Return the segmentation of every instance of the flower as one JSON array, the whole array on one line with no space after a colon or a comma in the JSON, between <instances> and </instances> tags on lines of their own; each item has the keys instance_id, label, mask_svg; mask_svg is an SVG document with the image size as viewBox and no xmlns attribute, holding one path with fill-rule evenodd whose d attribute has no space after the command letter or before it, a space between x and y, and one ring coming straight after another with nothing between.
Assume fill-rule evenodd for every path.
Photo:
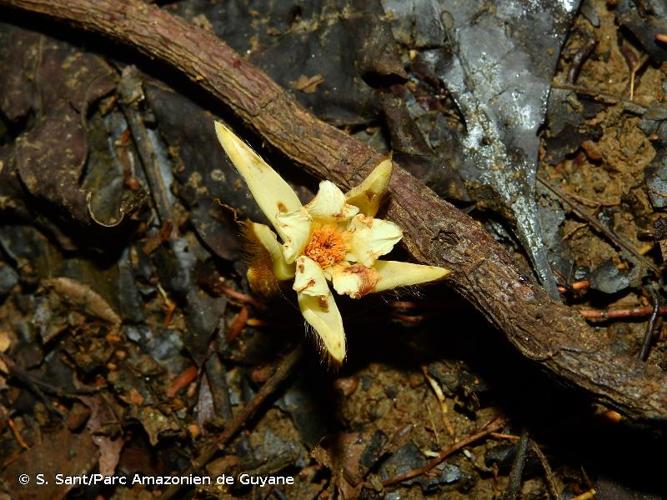
<instances>
[{"instance_id":1,"label":"flower","mask_svg":"<svg viewBox=\"0 0 667 500\"><path fill-rule=\"evenodd\" d=\"M268 252L273 274L279 281L293 279L293 288L297 293L299 306L305 320L313 327L326 351L334 361L341 363L345 357L346 350L343 323L327 281L331 282L336 293L358 298L372 292L378 292L402 286L414 285L441 279L449 273L448 269L402 262L379 260L381 256L388 254L402 237L402 231L395 223L374 217L388 186L393 166L390 159L382 160L360 185L345 193L329 180L321 181L317 195L304 206L287 182L228 128L220 122L215 122L216 134L223 148L246 183L253 197L272 225L275 232L266 225L252 222L247 224L253 238ZM251 266L247 274L251 283L259 279L259 272Z\"/></svg>"}]
</instances>

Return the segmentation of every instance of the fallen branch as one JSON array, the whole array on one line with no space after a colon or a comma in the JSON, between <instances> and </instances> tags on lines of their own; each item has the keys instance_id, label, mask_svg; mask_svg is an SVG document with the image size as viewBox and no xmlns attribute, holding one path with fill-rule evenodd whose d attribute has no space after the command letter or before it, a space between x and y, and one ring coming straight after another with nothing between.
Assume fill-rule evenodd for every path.
<instances>
[{"instance_id":1,"label":"fallen branch","mask_svg":"<svg viewBox=\"0 0 667 500\"><path fill-rule=\"evenodd\" d=\"M519 273L508 253L474 220L443 200L402 168L397 168L392 181L388 217L406 229L404 243L416 260L450 268L454 271L449 280L450 285L475 306L524 355L564 380L587 391L597 400L613 407L630 417L647 420L667 420L667 376L655 366L645 367L629 356L620 356L601 345L601 340L574 310L549 298L545 292ZM240 119L274 148L315 176L329 179L346 188L357 183L381 158L378 152L341 131L319 120L300 106L292 96L212 34L175 17L156 6L134 0L0 0L0 6L10 6L56 18L123 43L176 69L222 102Z\"/></svg>"}]
</instances>

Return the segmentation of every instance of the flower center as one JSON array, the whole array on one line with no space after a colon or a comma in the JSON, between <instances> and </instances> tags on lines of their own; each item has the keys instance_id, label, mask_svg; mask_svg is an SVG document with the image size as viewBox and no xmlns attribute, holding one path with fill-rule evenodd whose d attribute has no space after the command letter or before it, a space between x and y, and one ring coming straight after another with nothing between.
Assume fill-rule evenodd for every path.
<instances>
[{"instance_id":1,"label":"flower center","mask_svg":"<svg viewBox=\"0 0 667 500\"><path fill-rule=\"evenodd\" d=\"M308 244L305 249L304 254L313 260L323 269L331 266L343 260L346 254L346 246L344 237L341 233L335 226L324 225L315 228Z\"/></svg>"}]
</instances>

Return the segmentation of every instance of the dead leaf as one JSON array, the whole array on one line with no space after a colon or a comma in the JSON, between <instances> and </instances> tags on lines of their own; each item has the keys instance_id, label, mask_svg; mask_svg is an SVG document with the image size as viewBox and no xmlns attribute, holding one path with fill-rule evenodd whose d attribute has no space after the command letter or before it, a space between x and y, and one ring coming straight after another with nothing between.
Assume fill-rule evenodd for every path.
<instances>
[{"instance_id":1,"label":"dead leaf","mask_svg":"<svg viewBox=\"0 0 667 500\"><path fill-rule=\"evenodd\" d=\"M121 452L126 442L120 437L113 439L107 436L93 436L92 439L98 448L100 453L99 460L99 470L101 475L108 476L113 476L119 461Z\"/></svg>"},{"instance_id":2,"label":"dead leaf","mask_svg":"<svg viewBox=\"0 0 667 500\"><path fill-rule=\"evenodd\" d=\"M11 341L10 340L8 332L4 331L0 331L0 353L4 353L9 347ZM9 373L9 369L7 365L4 360L0 356L0 387L4 387L5 383L4 377L1 375L7 376Z\"/></svg>"},{"instance_id":3,"label":"dead leaf","mask_svg":"<svg viewBox=\"0 0 667 500\"><path fill-rule=\"evenodd\" d=\"M6 352L9 347L11 343L11 339L9 335L9 332L5 330L0 330L0 353L2 352Z\"/></svg>"},{"instance_id":4,"label":"dead leaf","mask_svg":"<svg viewBox=\"0 0 667 500\"><path fill-rule=\"evenodd\" d=\"M64 498L71 489L71 485L55 483L55 474L62 474L66 476L79 476L90 472L98 461L98 452L91 440L91 435L86 431L79 433L72 433L64 427L44 435L43 441L29 449L2 471L0 477L6 483L13 498L24 500L57 499ZM43 479L49 483L38 485L35 477L25 485L19 484L18 479L20 475L31 471L44 474Z\"/></svg>"},{"instance_id":5,"label":"dead leaf","mask_svg":"<svg viewBox=\"0 0 667 500\"><path fill-rule=\"evenodd\" d=\"M44 280L44 284L53 288L57 293L65 298L74 305L80 307L88 314L116 325L120 324L122 321L120 317L107 302L104 298L87 285L73 279L65 277L58 277L56 278Z\"/></svg>"},{"instance_id":6,"label":"dead leaf","mask_svg":"<svg viewBox=\"0 0 667 500\"><path fill-rule=\"evenodd\" d=\"M290 85L293 89L301 91L305 93L314 93L317 89L317 87L325 81L324 77L320 74L316 74L316 75L309 77L302 75L295 81L290 82Z\"/></svg>"},{"instance_id":7,"label":"dead leaf","mask_svg":"<svg viewBox=\"0 0 667 500\"><path fill-rule=\"evenodd\" d=\"M106 400L99 396L93 397L81 397L80 399L91 411L91 415L87 422L86 430L90 432L92 436L92 440L99 450L99 470L102 475L107 476L113 475L120 459L120 455L125 443L124 439L121 437L112 438L108 433L108 426L110 422L113 422L118 419L113 409Z\"/></svg>"},{"instance_id":8,"label":"dead leaf","mask_svg":"<svg viewBox=\"0 0 667 500\"><path fill-rule=\"evenodd\" d=\"M178 432L181 430L177 423L171 418L166 416L157 409L149 407L143 407L137 413L137 417L143 426L148 435L150 444L154 446L158 443L160 434L167 432Z\"/></svg>"}]
</instances>

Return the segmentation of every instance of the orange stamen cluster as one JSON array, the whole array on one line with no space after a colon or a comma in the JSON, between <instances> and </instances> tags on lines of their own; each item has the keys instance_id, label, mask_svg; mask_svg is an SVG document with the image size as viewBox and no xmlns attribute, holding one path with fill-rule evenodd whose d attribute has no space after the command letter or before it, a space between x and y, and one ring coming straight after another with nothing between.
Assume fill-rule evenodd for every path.
<instances>
[{"instance_id":1,"label":"orange stamen cluster","mask_svg":"<svg viewBox=\"0 0 667 500\"><path fill-rule=\"evenodd\" d=\"M341 233L335 226L324 225L315 228L310 240L305 249L304 254L313 260L323 269L331 266L343 260L346 254L346 246L344 237Z\"/></svg>"}]
</instances>

